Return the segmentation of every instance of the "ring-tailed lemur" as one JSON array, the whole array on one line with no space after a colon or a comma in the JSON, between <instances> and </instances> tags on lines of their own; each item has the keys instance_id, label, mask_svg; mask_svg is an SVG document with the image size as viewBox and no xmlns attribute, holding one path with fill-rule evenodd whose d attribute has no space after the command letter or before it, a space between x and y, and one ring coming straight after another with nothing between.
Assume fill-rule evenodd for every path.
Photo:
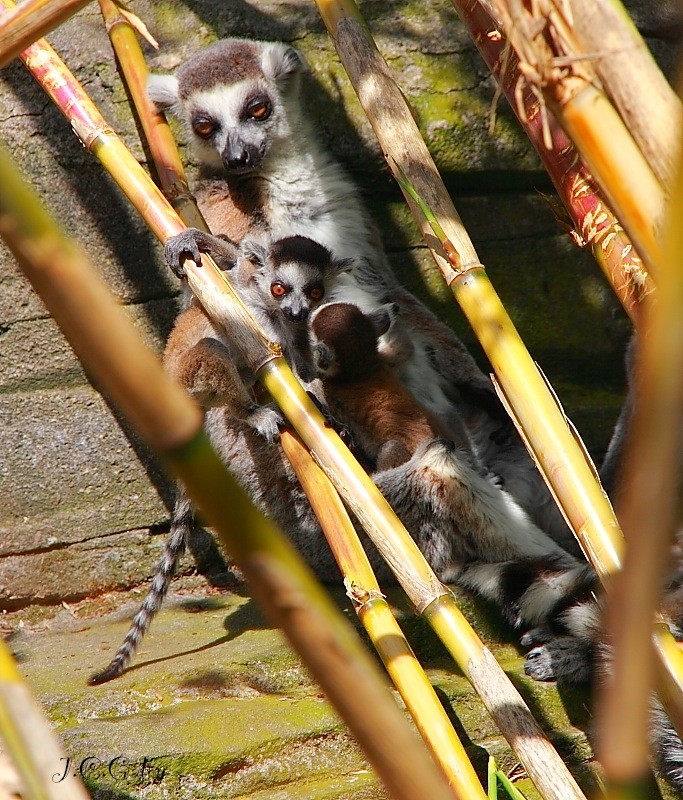
<instances>
[{"instance_id":1,"label":"ring-tailed lemur","mask_svg":"<svg viewBox=\"0 0 683 800\"><path fill-rule=\"evenodd\" d=\"M388 358L408 344L411 352L401 371L401 380L424 406L451 428L462 425L461 412L466 416L467 428L480 460L503 481L510 491L533 517L541 516L550 533L566 547L576 548L568 529L500 405L491 384L459 339L415 298L395 283L375 227L365 210L358 191L335 160L321 147L299 99L299 77L305 66L300 55L286 44L230 39L214 43L182 64L173 76L151 76L148 94L161 110L169 110L183 122L201 164L202 176L195 188L196 197L212 231L238 241L256 228L267 230L273 238L292 235L305 235L327 247L336 258L353 258L356 265L337 282L330 299L353 303L368 313L387 302L397 302L401 310L400 320L380 342L381 353ZM175 243L178 250L191 250L194 232L188 231Z\"/></svg>"}]
</instances>

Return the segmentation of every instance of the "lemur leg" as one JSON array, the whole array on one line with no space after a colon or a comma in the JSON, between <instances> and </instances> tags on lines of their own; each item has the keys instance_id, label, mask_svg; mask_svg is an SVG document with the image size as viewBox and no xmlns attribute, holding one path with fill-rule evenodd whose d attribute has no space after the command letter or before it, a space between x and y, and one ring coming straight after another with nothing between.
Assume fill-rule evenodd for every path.
<instances>
[{"instance_id":1,"label":"lemur leg","mask_svg":"<svg viewBox=\"0 0 683 800\"><path fill-rule=\"evenodd\" d=\"M216 338L217 332L201 309L195 303L180 314L169 337L164 358L165 367L171 374L203 408L224 407L234 416L245 421L270 442L278 438L280 428L285 424L284 417L274 404L261 406L256 403L245 385L228 347Z\"/></svg>"}]
</instances>

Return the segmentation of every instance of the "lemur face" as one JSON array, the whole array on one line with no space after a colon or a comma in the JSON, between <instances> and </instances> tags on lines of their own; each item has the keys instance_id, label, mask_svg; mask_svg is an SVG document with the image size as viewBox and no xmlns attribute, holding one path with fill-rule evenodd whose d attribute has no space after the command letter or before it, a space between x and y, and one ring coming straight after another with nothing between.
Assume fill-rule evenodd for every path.
<instances>
[{"instance_id":1,"label":"lemur face","mask_svg":"<svg viewBox=\"0 0 683 800\"><path fill-rule=\"evenodd\" d=\"M257 287L263 304L266 308L281 313L289 322L302 325L306 323L310 315L323 301L333 277L350 266L346 261L334 260L327 249L306 237L294 236L278 240L268 245L253 241L244 241L241 246L242 254L256 266L253 276L253 281Z\"/></svg>"},{"instance_id":2,"label":"lemur face","mask_svg":"<svg viewBox=\"0 0 683 800\"><path fill-rule=\"evenodd\" d=\"M232 174L245 174L258 169L274 146L290 137L293 132L288 106L298 87L296 78L304 68L303 60L294 49L283 44L230 39L218 41L181 66L174 76L151 76L148 87L149 96L162 111L168 109L184 123L199 159L205 164Z\"/></svg>"}]
</instances>

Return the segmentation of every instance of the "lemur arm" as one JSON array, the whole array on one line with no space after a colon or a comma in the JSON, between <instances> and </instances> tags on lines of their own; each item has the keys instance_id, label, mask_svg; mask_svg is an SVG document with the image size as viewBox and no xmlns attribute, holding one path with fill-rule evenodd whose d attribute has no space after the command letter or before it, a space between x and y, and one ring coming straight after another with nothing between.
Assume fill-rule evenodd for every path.
<instances>
[{"instance_id":1,"label":"lemur arm","mask_svg":"<svg viewBox=\"0 0 683 800\"><path fill-rule=\"evenodd\" d=\"M201 253L206 253L214 260L219 268L223 270L230 270L235 264L237 256L237 246L230 238L224 235L214 235L195 228L190 227L181 233L168 239L164 247L164 257L167 264L177 277L182 279L187 276L183 265L186 258L189 258L197 263L201 261Z\"/></svg>"}]
</instances>

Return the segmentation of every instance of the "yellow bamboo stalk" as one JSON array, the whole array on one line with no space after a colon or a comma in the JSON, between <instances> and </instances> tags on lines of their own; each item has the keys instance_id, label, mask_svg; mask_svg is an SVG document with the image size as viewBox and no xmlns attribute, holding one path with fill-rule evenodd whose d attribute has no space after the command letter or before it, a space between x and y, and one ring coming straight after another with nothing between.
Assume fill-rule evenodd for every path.
<instances>
[{"instance_id":1,"label":"yellow bamboo stalk","mask_svg":"<svg viewBox=\"0 0 683 800\"><path fill-rule=\"evenodd\" d=\"M672 186L675 175L683 117L681 101L659 68L650 51L620 0L571 0L565 5L556 3L557 11L565 15L570 10L572 27L582 52L588 56L604 87L660 183L666 188Z\"/></svg>"},{"instance_id":2,"label":"yellow bamboo stalk","mask_svg":"<svg viewBox=\"0 0 683 800\"><path fill-rule=\"evenodd\" d=\"M594 72L578 48L571 29L552 0L540 0L528 8L516 0L487 0L487 5L494 9L494 18L501 23L505 35L518 56L527 81L544 97L555 117L575 145L584 161L650 272L656 280L656 268L662 258L658 234L665 208L666 198L664 190L621 118L598 85Z\"/></svg>"},{"instance_id":3,"label":"yellow bamboo stalk","mask_svg":"<svg viewBox=\"0 0 683 800\"><path fill-rule=\"evenodd\" d=\"M4 189L0 201L0 232L84 365L154 449L182 479L191 498L212 525L250 583L251 589L270 617L284 631L364 749L393 797L414 800L426 796L449 800L455 796L383 686L382 678L360 641L281 532L257 510L215 454L201 428L201 414L195 403L174 384L114 301L80 250L64 240L59 230L21 180L6 154L0 151L0 181Z\"/></svg>"},{"instance_id":4,"label":"yellow bamboo stalk","mask_svg":"<svg viewBox=\"0 0 683 800\"><path fill-rule=\"evenodd\" d=\"M90 0L26 0L3 17L0 26L0 68L5 66L16 57L28 46L54 29L90 2Z\"/></svg>"},{"instance_id":5,"label":"yellow bamboo stalk","mask_svg":"<svg viewBox=\"0 0 683 800\"><path fill-rule=\"evenodd\" d=\"M7 750L23 781L26 791L26 800L88 800L89 795L78 776L71 770L66 771L62 781L54 781L53 776L67 763L67 757L49 723L36 703L20 674L6 644L0 638L0 737L4 740Z\"/></svg>"},{"instance_id":6,"label":"yellow bamboo stalk","mask_svg":"<svg viewBox=\"0 0 683 800\"><path fill-rule=\"evenodd\" d=\"M135 30L114 0L98 0L109 36L152 154L155 166L163 192L186 225L208 231L207 226L191 194L173 135L165 117L147 97L146 88L149 70Z\"/></svg>"},{"instance_id":7,"label":"yellow bamboo stalk","mask_svg":"<svg viewBox=\"0 0 683 800\"><path fill-rule=\"evenodd\" d=\"M305 392L282 357L278 355L232 289L226 275L204 256L200 267L186 261L187 281L210 317L219 324L244 334L238 345L250 368L269 391L297 432L333 482L334 486L357 517L418 610L437 603L452 617L452 628L460 633L445 643L462 668L475 681L497 684L499 695L489 709L500 726L510 723L508 728L501 729L532 778L549 800L565 800L582 795L571 775L543 733L520 696L460 613L450 593L440 582L387 502L333 430L326 427L322 415ZM109 172L162 241L183 228L181 222L145 173L106 124L83 90L49 46L41 42L25 50L22 59L70 121L73 129ZM500 697L505 698L505 707L515 709L513 714L501 714ZM459 637L472 644L470 649L461 649ZM484 698L486 687L475 686ZM481 668L469 668L470 658ZM0 0L5 7L11 7L11 0ZM450 628L443 627L444 633L450 635Z\"/></svg>"},{"instance_id":8,"label":"yellow bamboo stalk","mask_svg":"<svg viewBox=\"0 0 683 800\"><path fill-rule=\"evenodd\" d=\"M289 431L282 431L280 443L309 499L344 578L347 591L359 618L374 645L426 744L458 796L470 800L486 800L486 794L452 725L429 680L408 643L384 597L349 516L334 487L297 436Z\"/></svg>"},{"instance_id":9,"label":"yellow bamboo stalk","mask_svg":"<svg viewBox=\"0 0 683 800\"><path fill-rule=\"evenodd\" d=\"M620 567L624 541L614 512L548 387L529 354L491 284L438 173L405 100L389 69L380 55L353 0L316 0L321 14L395 177L400 181L406 178L437 217L443 236L437 236L417 203L404 189L404 193L440 271L471 324L494 369L498 381L540 469L588 559L604 581ZM670 632L655 630L656 649L660 655L660 695L679 733L683 735L683 655L673 646Z\"/></svg>"},{"instance_id":10,"label":"yellow bamboo stalk","mask_svg":"<svg viewBox=\"0 0 683 800\"><path fill-rule=\"evenodd\" d=\"M647 321L647 335L639 338L635 393L637 397L619 489L618 508L627 543L623 569L615 578L608 599L606 618L613 650L613 673L599 693L597 708L597 755L605 769L608 788L645 780L649 771L647 734L650 710L650 698L655 676L654 651L649 642L669 558L669 550L677 520L680 458L679 438L671 433L678 430L683 416L683 233L680 222L683 215L683 166L681 162L678 181L674 186L662 264L658 274L659 301Z\"/></svg>"}]
</instances>

